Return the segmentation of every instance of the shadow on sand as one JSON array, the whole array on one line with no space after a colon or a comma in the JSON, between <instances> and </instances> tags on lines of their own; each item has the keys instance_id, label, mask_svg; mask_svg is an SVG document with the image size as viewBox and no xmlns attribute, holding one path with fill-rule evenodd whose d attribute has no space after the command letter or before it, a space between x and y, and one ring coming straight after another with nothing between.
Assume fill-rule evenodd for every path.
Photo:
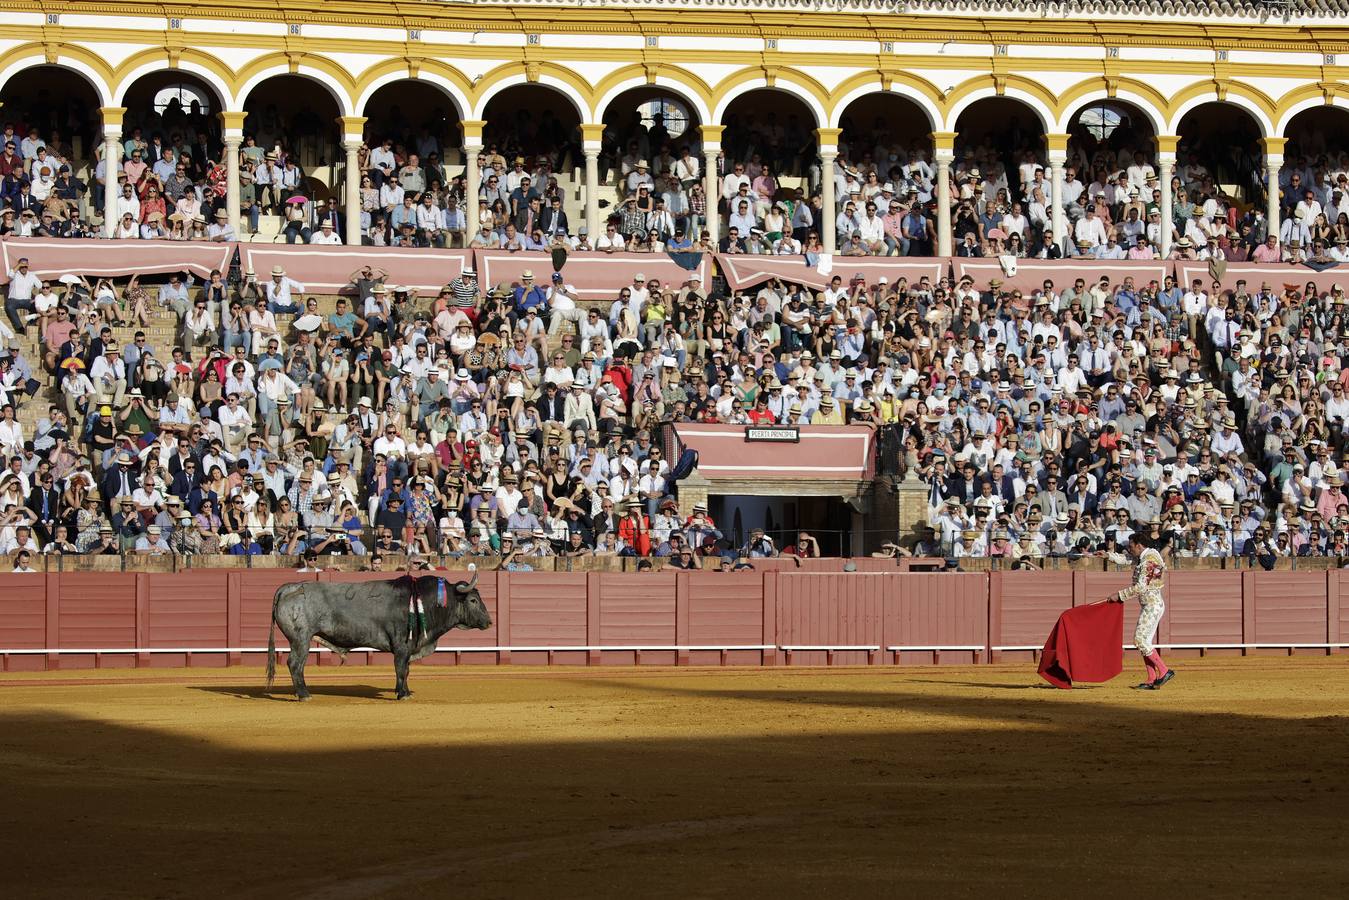
<instances>
[{"instance_id":1,"label":"shadow on sand","mask_svg":"<svg viewBox=\"0 0 1349 900\"><path fill-rule=\"evenodd\" d=\"M227 896L520 896L540 893L642 895L676 886L698 896L942 893L1016 895L1052 889L1067 896L1133 896L1140 872L1153 884L1184 885L1205 894L1338 894L1349 871L1345 718L1286 718L1189 711L1180 692L1083 702L1065 692L1017 689L996 697L852 689L733 690L606 678L611 695L580 693L516 718L497 694L466 729L466 707L487 682L429 688L413 704L343 705L343 698L380 699L393 693L382 687L314 684L315 702L226 715L207 697L293 700L289 685L194 686L149 724L0 708L0 791L12 829L6 840L7 879L26 895L172 896L195 884Z\"/></svg>"},{"instance_id":2,"label":"shadow on sand","mask_svg":"<svg viewBox=\"0 0 1349 900\"><path fill-rule=\"evenodd\" d=\"M250 700L264 700L296 702L295 691L288 680L284 683L279 682L269 689L262 685L191 685L187 687L192 690ZM310 693L316 697L322 696L373 699L395 699L395 692L392 686L386 689L371 685L342 684L338 685L311 681L308 686Z\"/></svg>"}]
</instances>

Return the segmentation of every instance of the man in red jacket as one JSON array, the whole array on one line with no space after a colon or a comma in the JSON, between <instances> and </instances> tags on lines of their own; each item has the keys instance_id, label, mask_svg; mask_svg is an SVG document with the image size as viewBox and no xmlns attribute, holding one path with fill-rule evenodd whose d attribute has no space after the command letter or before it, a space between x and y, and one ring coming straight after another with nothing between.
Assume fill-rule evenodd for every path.
<instances>
[{"instance_id":1,"label":"man in red jacket","mask_svg":"<svg viewBox=\"0 0 1349 900\"><path fill-rule=\"evenodd\" d=\"M649 556L651 551L650 524L646 516L642 511L642 501L636 497L630 497L625 502L626 513L618 524L618 536L641 557Z\"/></svg>"}]
</instances>

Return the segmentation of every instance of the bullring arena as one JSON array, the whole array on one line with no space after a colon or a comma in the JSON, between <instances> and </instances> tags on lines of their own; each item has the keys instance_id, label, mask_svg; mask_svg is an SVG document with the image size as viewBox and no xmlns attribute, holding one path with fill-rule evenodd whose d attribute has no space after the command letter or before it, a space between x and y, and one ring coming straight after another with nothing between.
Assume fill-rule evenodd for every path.
<instances>
[{"instance_id":1,"label":"bullring arena","mask_svg":"<svg viewBox=\"0 0 1349 900\"><path fill-rule=\"evenodd\" d=\"M162 3L0 0L0 799L4 897L311 897L1340 896L1348 879L1349 313L1349 6L1308 0L299 0Z\"/></svg>"},{"instance_id":2,"label":"bullring arena","mask_svg":"<svg viewBox=\"0 0 1349 900\"><path fill-rule=\"evenodd\" d=\"M26 896L174 896L200 884L221 895L404 896L687 892L694 895L1031 892L1048 883L1069 894L1127 895L1140 867L1158 884L1184 884L1205 894L1332 894L1344 879L1343 755L1349 674L1325 644L1338 643L1340 573L1171 573L1168 644L1181 676L1161 694L1132 692L1135 662L1115 681L1059 692L1038 680L1028 649L1041 641L1061 609L1123 586L1128 573L790 573L741 574L485 573L479 585L495 622L490 632L454 632L440 646L497 649L439 653L413 669L411 702L393 703L391 667L354 653L343 666L318 651L308 679L315 700L297 705L287 683L265 692L258 653L273 587L287 580L354 577L279 572L10 576L5 647L50 629L64 648L58 655L8 655L0 689L0 777L11 830L7 879Z\"/></svg>"}]
</instances>

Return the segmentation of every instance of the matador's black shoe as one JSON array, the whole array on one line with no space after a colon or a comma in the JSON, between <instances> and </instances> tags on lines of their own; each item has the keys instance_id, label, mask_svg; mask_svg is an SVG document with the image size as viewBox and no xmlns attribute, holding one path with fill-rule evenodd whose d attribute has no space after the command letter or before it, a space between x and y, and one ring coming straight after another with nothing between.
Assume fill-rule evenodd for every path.
<instances>
[{"instance_id":1,"label":"matador's black shoe","mask_svg":"<svg viewBox=\"0 0 1349 900\"><path fill-rule=\"evenodd\" d=\"M1139 690L1154 690L1158 689L1155 681L1154 681L1140 683L1133 688Z\"/></svg>"},{"instance_id":2,"label":"matador's black shoe","mask_svg":"<svg viewBox=\"0 0 1349 900\"><path fill-rule=\"evenodd\" d=\"M1154 690L1159 690L1167 683L1175 677L1175 669L1169 669L1167 673L1151 683L1150 688Z\"/></svg>"}]
</instances>

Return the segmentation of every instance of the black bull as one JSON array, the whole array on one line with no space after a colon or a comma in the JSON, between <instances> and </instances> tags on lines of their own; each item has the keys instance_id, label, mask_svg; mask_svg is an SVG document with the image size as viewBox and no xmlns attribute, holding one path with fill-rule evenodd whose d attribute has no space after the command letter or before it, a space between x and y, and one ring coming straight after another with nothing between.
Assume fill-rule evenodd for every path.
<instances>
[{"instance_id":1,"label":"black bull","mask_svg":"<svg viewBox=\"0 0 1349 900\"><path fill-rule=\"evenodd\" d=\"M397 700L411 696L406 684L410 663L434 652L438 638L453 628L488 629L492 620L476 588L477 572L466 582L449 582L434 576L351 583L300 582L284 585L275 592L272 618L289 642L288 665L298 700L310 699L303 675L310 643L314 640L345 657L346 652L360 646L394 654ZM275 629L271 629L268 648L267 685L270 690L275 676ZM410 597L419 597L425 614L424 624L409 619Z\"/></svg>"}]
</instances>

